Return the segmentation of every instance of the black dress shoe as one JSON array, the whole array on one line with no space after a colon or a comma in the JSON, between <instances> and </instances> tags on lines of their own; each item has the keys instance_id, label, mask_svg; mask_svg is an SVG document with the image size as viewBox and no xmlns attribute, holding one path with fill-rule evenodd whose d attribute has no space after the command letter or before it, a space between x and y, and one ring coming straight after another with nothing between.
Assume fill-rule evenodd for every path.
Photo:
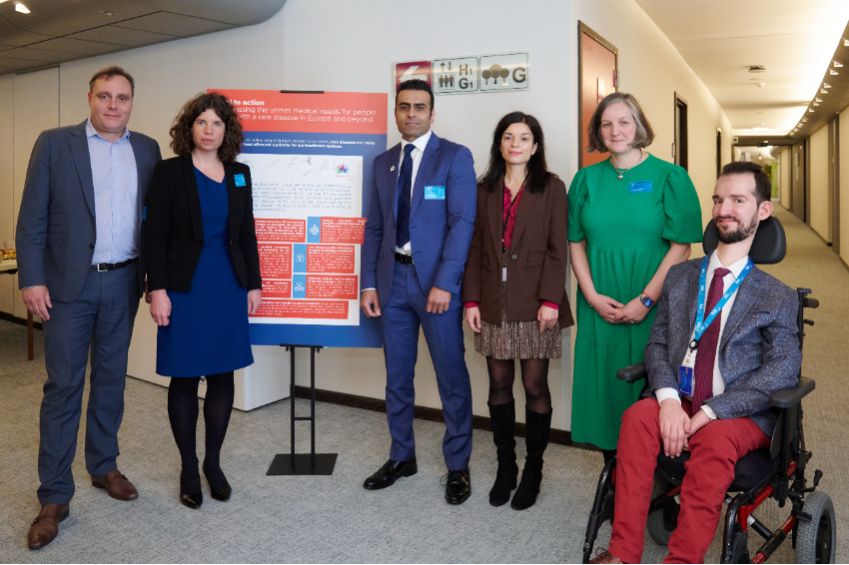
<instances>
[{"instance_id":1,"label":"black dress shoe","mask_svg":"<svg viewBox=\"0 0 849 565\"><path fill-rule=\"evenodd\" d=\"M376 472L365 480L363 485L366 490L377 490L385 488L392 485L398 479L402 477L408 477L417 473L417 463L415 458L397 462L390 459Z\"/></svg>"},{"instance_id":2,"label":"black dress shoe","mask_svg":"<svg viewBox=\"0 0 849 565\"><path fill-rule=\"evenodd\" d=\"M232 489L223 472L219 467L216 469L211 469L204 466L203 470L210 487L210 493L213 499L220 501L228 501L232 493Z\"/></svg>"},{"instance_id":3,"label":"black dress shoe","mask_svg":"<svg viewBox=\"0 0 849 565\"><path fill-rule=\"evenodd\" d=\"M192 472L181 471L180 480L180 502L185 506L192 509L197 509L202 505L203 497L201 490L199 475L196 470Z\"/></svg>"},{"instance_id":4,"label":"black dress shoe","mask_svg":"<svg viewBox=\"0 0 849 565\"><path fill-rule=\"evenodd\" d=\"M461 504L468 499L471 494L470 474L468 469L448 471L446 486L446 491L445 498L448 503L453 505L457 505Z\"/></svg>"}]
</instances>

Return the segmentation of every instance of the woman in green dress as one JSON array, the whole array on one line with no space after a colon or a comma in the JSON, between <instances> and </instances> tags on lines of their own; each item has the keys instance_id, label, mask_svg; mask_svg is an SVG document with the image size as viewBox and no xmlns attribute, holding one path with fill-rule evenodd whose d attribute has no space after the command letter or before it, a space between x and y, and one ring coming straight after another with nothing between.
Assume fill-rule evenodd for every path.
<instances>
[{"instance_id":1,"label":"woman in green dress","mask_svg":"<svg viewBox=\"0 0 849 565\"><path fill-rule=\"evenodd\" d=\"M645 384L642 380L632 384L620 382L616 376L618 369L642 361L654 317L653 304L659 298L665 277L670 267L689 258L690 244L701 240L702 224L699 202L693 183L683 168L655 157L643 149L652 143L654 134L635 98L631 94L613 93L603 99L593 114L589 126L590 151L610 152L609 159L580 170L573 179L568 195L569 207L568 235L572 265L579 287L577 302L577 331L573 375L572 438L575 442L592 444L601 449L607 461L615 452L622 412L638 399Z\"/></svg>"}]
</instances>

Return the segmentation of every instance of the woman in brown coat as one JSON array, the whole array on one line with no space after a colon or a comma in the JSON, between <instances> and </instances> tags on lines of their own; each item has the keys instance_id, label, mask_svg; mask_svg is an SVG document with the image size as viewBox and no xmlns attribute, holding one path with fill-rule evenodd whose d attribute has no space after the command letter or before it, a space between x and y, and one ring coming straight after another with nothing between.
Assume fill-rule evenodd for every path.
<instances>
[{"instance_id":1,"label":"woman in brown coat","mask_svg":"<svg viewBox=\"0 0 849 565\"><path fill-rule=\"evenodd\" d=\"M516 485L518 472L515 449L515 405L512 393L515 361L519 359L526 398L526 461L521 480L510 505L519 510L531 507L536 501L542 476L543 453L548 441L551 419L551 399L547 379L549 359L561 357L561 329L573 323L565 289L567 249L567 196L564 183L546 168L543 133L538 121L530 115L514 111L501 119L494 132L488 171L479 180L476 224L466 267L463 289L466 322L474 332L476 350L486 356L490 387L488 400L498 460L497 476L489 495L492 506L505 505Z\"/></svg>"}]
</instances>

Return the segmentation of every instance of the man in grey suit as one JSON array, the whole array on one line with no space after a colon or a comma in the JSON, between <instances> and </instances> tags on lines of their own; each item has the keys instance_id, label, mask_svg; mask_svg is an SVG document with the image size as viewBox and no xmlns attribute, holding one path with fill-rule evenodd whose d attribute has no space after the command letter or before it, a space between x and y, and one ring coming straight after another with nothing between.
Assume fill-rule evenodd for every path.
<instances>
[{"instance_id":1,"label":"man in grey suit","mask_svg":"<svg viewBox=\"0 0 849 565\"><path fill-rule=\"evenodd\" d=\"M691 452L682 486L677 527L669 539L666 563L702 563L716 530L726 490L733 481L736 461L750 452L768 446L775 422L775 413L768 406L772 393L795 386L802 361L796 320L798 301L795 291L753 266L748 256L758 225L772 213L770 181L758 164L737 162L726 165L716 183L712 213L720 239L716 250L710 256L677 265L668 274L645 355L650 389L655 397L640 400L624 413L618 445L614 518L609 549L590 562L598 563L639 562L642 555L644 534L657 458L662 447L667 456L678 457L685 449Z\"/></svg>"},{"instance_id":2,"label":"man in grey suit","mask_svg":"<svg viewBox=\"0 0 849 565\"><path fill-rule=\"evenodd\" d=\"M39 475L41 511L30 527L27 538L30 550L49 544L58 534L58 523L67 517L75 486L71 470L75 453L89 351L91 368L85 449L86 466L94 486L105 489L111 497L127 501L139 497L136 489L117 468L118 445L117 434L122 419L128 348L142 288L142 268L138 265L141 221L145 191L161 152L155 140L127 129L133 103L134 81L120 66L100 70L90 80L88 96L91 117L80 124L46 131L38 137L30 159L17 226L19 283L27 309L43 319L47 376L40 415Z\"/></svg>"}]
</instances>

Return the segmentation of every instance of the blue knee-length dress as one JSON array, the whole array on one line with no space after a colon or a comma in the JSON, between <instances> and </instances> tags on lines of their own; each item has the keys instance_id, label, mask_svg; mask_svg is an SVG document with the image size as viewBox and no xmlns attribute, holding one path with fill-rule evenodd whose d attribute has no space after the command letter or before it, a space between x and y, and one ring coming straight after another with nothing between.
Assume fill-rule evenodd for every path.
<instances>
[{"instance_id":1,"label":"blue knee-length dress","mask_svg":"<svg viewBox=\"0 0 849 565\"><path fill-rule=\"evenodd\" d=\"M172 307L169 325L158 328L157 343L157 373L164 376L177 377L199 377L238 369L253 363L250 341L247 307L247 290L239 284L232 266L228 248L228 202L226 181L216 182L195 168L195 176L201 207L204 242L189 292L167 291Z\"/></svg>"}]
</instances>

